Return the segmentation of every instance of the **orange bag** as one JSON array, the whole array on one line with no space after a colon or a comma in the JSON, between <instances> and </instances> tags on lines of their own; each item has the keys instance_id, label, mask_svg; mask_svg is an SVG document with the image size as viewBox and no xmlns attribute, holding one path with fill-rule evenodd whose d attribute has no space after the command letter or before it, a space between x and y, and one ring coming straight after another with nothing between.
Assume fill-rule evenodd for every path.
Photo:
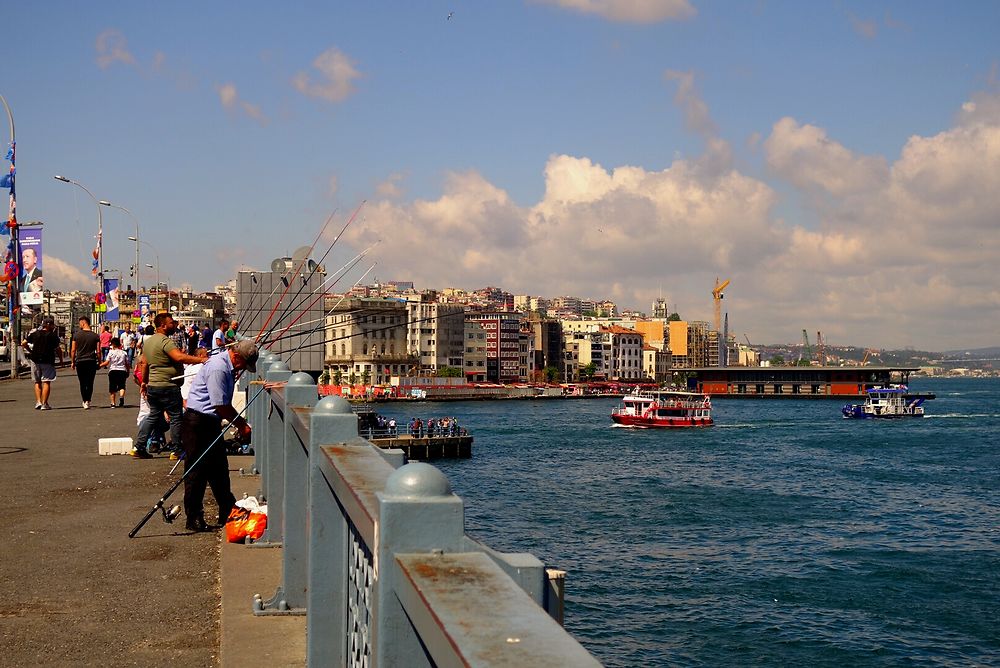
<instances>
[{"instance_id":1,"label":"orange bag","mask_svg":"<svg viewBox=\"0 0 1000 668\"><path fill-rule=\"evenodd\" d=\"M244 543L248 537L252 540L259 539L265 531L267 518L263 513L252 512L244 508L234 507L231 511L225 526L227 541L233 543Z\"/></svg>"}]
</instances>

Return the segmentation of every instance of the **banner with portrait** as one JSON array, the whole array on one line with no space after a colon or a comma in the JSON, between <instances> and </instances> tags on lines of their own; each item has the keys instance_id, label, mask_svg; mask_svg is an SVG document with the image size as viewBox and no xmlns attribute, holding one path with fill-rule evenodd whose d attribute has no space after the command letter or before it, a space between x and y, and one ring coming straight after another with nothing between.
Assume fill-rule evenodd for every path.
<instances>
[{"instance_id":1,"label":"banner with portrait","mask_svg":"<svg viewBox=\"0 0 1000 668\"><path fill-rule=\"evenodd\" d=\"M104 279L103 286L105 297L105 304L106 308L104 320L110 322L118 321L120 317L119 310L119 279Z\"/></svg>"},{"instance_id":2,"label":"banner with portrait","mask_svg":"<svg viewBox=\"0 0 1000 668\"><path fill-rule=\"evenodd\" d=\"M21 294L20 301L24 305L41 304L43 300L44 282L42 270L42 228L21 228L19 239L19 290Z\"/></svg>"}]
</instances>

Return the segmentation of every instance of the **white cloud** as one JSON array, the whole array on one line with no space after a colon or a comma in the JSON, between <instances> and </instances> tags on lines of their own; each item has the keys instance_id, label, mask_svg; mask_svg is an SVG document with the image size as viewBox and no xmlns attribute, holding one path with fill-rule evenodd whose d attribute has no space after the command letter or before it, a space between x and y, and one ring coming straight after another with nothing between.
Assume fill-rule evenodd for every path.
<instances>
[{"instance_id":1,"label":"white cloud","mask_svg":"<svg viewBox=\"0 0 1000 668\"><path fill-rule=\"evenodd\" d=\"M362 76L351 59L337 48L333 47L322 53L314 60L312 64L319 74L319 80L314 82L308 73L303 71L298 73L292 80L293 86L302 94L335 103L343 101L355 91L354 81Z\"/></svg>"},{"instance_id":2,"label":"white cloud","mask_svg":"<svg viewBox=\"0 0 1000 668\"><path fill-rule=\"evenodd\" d=\"M375 191L378 196L390 199L397 199L403 195L403 190L402 183L406 177L400 173L392 173L385 180L376 185Z\"/></svg>"},{"instance_id":3,"label":"white cloud","mask_svg":"<svg viewBox=\"0 0 1000 668\"><path fill-rule=\"evenodd\" d=\"M268 120L258 105L255 105L241 99L235 84L231 83L216 85L216 90L219 96L220 101L224 108L232 112L242 113L262 125L266 125Z\"/></svg>"},{"instance_id":4,"label":"white cloud","mask_svg":"<svg viewBox=\"0 0 1000 668\"><path fill-rule=\"evenodd\" d=\"M107 29L100 33L96 39L97 63L101 69L106 69L116 62L132 66L137 66L137 61L129 50L126 38L120 31L113 29Z\"/></svg>"},{"instance_id":5,"label":"white cloud","mask_svg":"<svg viewBox=\"0 0 1000 668\"><path fill-rule=\"evenodd\" d=\"M68 263L60 258L47 254L42 255L42 268L46 289L56 291L93 290L97 280L90 273L86 273L77 267Z\"/></svg>"},{"instance_id":6,"label":"white cloud","mask_svg":"<svg viewBox=\"0 0 1000 668\"><path fill-rule=\"evenodd\" d=\"M888 170L885 159L879 156L864 156L856 154L838 143L829 139L824 130L812 125L800 125L795 119L784 117L774 124L771 134L763 144L768 165L771 169L804 190L811 191L821 190L835 196L844 196L885 186L888 176Z\"/></svg>"},{"instance_id":7,"label":"white cloud","mask_svg":"<svg viewBox=\"0 0 1000 668\"><path fill-rule=\"evenodd\" d=\"M691 18L696 15L696 11L688 0L535 0L540 3L552 5L586 14L593 14L613 21L645 24L661 22L667 20L683 20Z\"/></svg>"},{"instance_id":8,"label":"white cloud","mask_svg":"<svg viewBox=\"0 0 1000 668\"><path fill-rule=\"evenodd\" d=\"M390 189L365 209L366 222L349 229L344 239L360 249L382 238L377 254L381 270L428 287L500 285L516 293L613 298L622 306L646 308L662 289L673 296L683 317L698 321L712 318L710 290L716 276L733 279L725 303L734 333L747 332L755 343L798 340L801 330L822 331L830 344L942 349L995 345L1000 305L1000 282L994 268L1000 249L1000 120L986 112L997 100L986 94L973 97L975 107L959 113L957 125L932 136L911 138L896 159L863 155L828 137L824 129L788 118L779 120L763 145L770 168L806 194L805 207L814 206L815 224L781 220L775 215L780 195L767 183L731 167L710 173L702 167L706 156L677 160L659 172L629 165L606 167L584 156L552 155L544 166L545 193L535 202L520 206L500 187L473 170L449 175L439 198L400 203Z\"/></svg>"}]
</instances>

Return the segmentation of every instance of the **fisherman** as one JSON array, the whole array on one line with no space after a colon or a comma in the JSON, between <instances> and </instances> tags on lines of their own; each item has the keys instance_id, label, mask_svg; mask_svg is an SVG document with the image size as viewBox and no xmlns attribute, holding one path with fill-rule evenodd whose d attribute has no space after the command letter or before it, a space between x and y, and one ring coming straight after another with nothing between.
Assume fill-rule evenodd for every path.
<instances>
[{"instance_id":1,"label":"fisherman","mask_svg":"<svg viewBox=\"0 0 1000 668\"><path fill-rule=\"evenodd\" d=\"M204 497L206 485L210 486L219 509L219 525L225 523L236 500L231 491L226 449L221 443L222 421L226 420L237 429L239 442L248 443L251 432L250 426L232 405L237 372L247 369L255 373L259 351L251 340L243 340L210 357L194 378L188 396L182 424L182 441L185 453L185 485L184 502L187 530L198 532L211 530L204 518Z\"/></svg>"}]
</instances>

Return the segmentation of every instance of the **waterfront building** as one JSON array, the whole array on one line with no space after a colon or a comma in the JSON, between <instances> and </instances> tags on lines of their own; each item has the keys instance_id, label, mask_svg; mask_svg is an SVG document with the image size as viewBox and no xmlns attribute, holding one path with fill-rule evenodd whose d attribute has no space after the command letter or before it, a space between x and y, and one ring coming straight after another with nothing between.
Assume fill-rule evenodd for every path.
<instances>
[{"instance_id":1,"label":"waterfront building","mask_svg":"<svg viewBox=\"0 0 1000 668\"><path fill-rule=\"evenodd\" d=\"M407 351L407 304L393 299L363 298L353 298L328 311L326 319L326 330L324 364L331 374L339 376L341 382L365 382L375 385L388 384L392 376L403 376L416 371L417 360Z\"/></svg>"},{"instance_id":2,"label":"waterfront building","mask_svg":"<svg viewBox=\"0 0 1000 668\"><path fill-rule=\"evenodd\" d=\"M465 306L461 304L452 304L427 301L423 296L406 302L408 317L406 342L408 353L419 360L419 368L425 372L436 372L445 367L464 369L465 325Z\"/></svg>"},{"instance_id":3,"label":"waterfront building","mask_svg":"<svg viewBox=\"0 0 1000 668\"><path fill-rule=\"evenodd\" d=\"M606 378L613 380L641 380L645 374L643 367L643 337L637 330L617 326L601 327L598 333L605 350L609 353L606 359Z\"/></svg>"},{"instance_id":4,"label":"waterfront building","mask_svg":"<svg viewBox=\"0 0 1000 668\"><path fill-rule=\"evenodd\" d=\"M533 368L540 371L551 365L562 371L563 348L562 325L558 320L545 318L540 314L533 311L528 316L528 323L532 336Z\"/></svg>"},{"instance_id":5,"label":"waterfront building","mask_svg":"<svg viewBox=\"0 0 1000 668\"><path fill-rule=\"evenodd\" d=\"M642 352L643 358L642 362L643 366L643 371L647 379L651 379L658 384L666 381L670 378L671 368L671 355L669 350L665 350L649 345L645 345Z\"/></svg>"},{"instance_id":6,"label":"waterfront building","mask_svg":"<svg viewBox=\"0 0 1000 668\"><path fill-rule=\"evenodd\" d=\"M702 321L689 322L681 320L669 321L667 333L667 344L672 355L672 369L684 369L709 366L709 337L711 330L709 323Z\"/></svg>"},{"instance_id":7,"label":"waterfront building","mask_svg":"<svg viewBox=\"0 0 1000 668\"><path fill-rule=\"evenodd\" d=\"M522 354L526 355L526 351L521 351L521 315L511 312L488 311L484 312L470 312L465 315L466 321L477 323L486 331L487 341L487 382L508 383L524 382L526 378L521 375L527 360L522 364Z\"/></svg>"},{"instance_id":8,"label":"waterfront building","mask_svg":"<svg viewBox=\"0 0 1000 668\"><path fill-rule=\"evenodd\" d=\"M487 355L487 337L486 330L477 322L470 320L465 320L464 326L465 330L464 375L467 382L472 383L482 383L487 381L486 367Z\"/></svg>"},{"instance_id":9,"label":"waterfront building","mask_svg":"<svg viewBox=\"0 0 1000 668\"><path fill-rule=\"evenodd\" d=\"M708 395L747 398L828 398L839 399L864 396L869 388L890 383L908 383L910 373L917 371L917 367L866 366L862 367L778 366L763 367L706 367L689 369L692 373L687 386L693 391Z\"/></svg>"}]
</instances>

